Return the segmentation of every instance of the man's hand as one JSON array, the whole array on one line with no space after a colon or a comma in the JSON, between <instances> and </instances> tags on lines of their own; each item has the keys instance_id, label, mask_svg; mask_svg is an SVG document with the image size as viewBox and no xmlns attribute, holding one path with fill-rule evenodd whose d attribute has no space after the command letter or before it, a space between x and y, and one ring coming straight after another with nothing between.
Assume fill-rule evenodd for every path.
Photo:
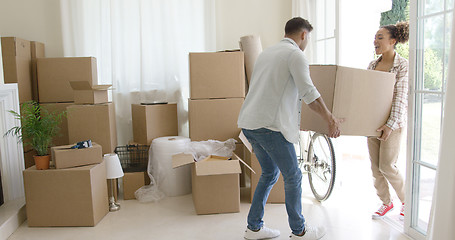
<instances>
[{"instance_id":1,"label":"man's hand","mask_svg":"<svg viewBox=\"0 0 455 240\"><path fill-rule=\"evenodd\" d=\"M335 138L339 137L341 132L340 127L341 123L344 122L344 118L342 118L340 119L333 116L332 117L331 121L329 121L328 129L329 129L328 137Z\"/></svg>"},{"instance_id":2,"label":"man's hand","mask_svg":"<svg viewBox=\"0 0 455 240\"><path fill-rule=\"evenodd\" d=\"M386 125L384 125L375 131L379 132L383 131L382 132L381 136L377 138L378 140L382 141L386 141L389 137L393 130L389 127Z\"/></svg>"},{"instance_id":3,"label":"man's hand","mask_svg":"<svg viewBox=\"0 0 455 240\"><path fill-rule=\"evenodd\" d=\"M310 109L311 109L317 113L327 122L328 122L328 126L329 132L328 137L335 138L340 136L340 124L345 120L343 119L339 119L332 115L332 114L327 108L321 96L308 105Z\"/></svg>"}]
</instances>

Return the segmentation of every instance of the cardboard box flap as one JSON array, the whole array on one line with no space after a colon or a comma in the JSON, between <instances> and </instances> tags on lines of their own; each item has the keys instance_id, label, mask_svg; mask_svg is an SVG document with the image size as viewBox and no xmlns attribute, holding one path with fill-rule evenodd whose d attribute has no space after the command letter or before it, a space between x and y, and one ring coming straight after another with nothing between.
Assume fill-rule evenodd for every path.
<instances>
[{"instance_id":1,"label":"cardboard box flap","mask_svg":"<svg viewBox=\"0 0 455 240\"><path fill-rule=\"evenodd\" d=\"M107 90L112 85L93 85L93 86L87 81L70 81L70 84L73 90Z\"/></svg>"},{"instance_id":2,"label":"cardboard box flap","mask_svg":"<svg viewBox=\"0 0 455 240\"><path fill-rule=\"evenodd\" d=\"M197 177L198 176L216 175L229 174L237 174L241 173L241 170L240 165L238 160L215 160L213 161L208 161L196 162L195 167Z\"/></svg>"},{"instance_id":3,"label":"cardboard box flap","mask_svg":"<svg viewBox=\"0 0 455 240\"><path fill-rule=\"evenodd\" d=\"M188 154L180 153L172 156L172 168L180 167L181 166L190 164L195 162L192 154Z\"/></svg>"}]
</instances>

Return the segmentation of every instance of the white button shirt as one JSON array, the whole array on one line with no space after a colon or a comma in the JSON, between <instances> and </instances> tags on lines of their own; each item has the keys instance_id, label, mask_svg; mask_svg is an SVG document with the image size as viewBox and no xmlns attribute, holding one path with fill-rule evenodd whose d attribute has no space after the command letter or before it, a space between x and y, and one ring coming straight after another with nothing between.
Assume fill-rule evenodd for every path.
<instances>
[{"instance_id":1,"label":"white button shirt","mask_svg":"<svg viewBox=\"0 0 455 240\"><path fill-rule=\"evenodd\" d=\"M292 143L297 143L299 139L300 123L301 99L307 104L309 104L321 96L313 84L310 75L308 62L305 58L303 52L293 40L288 38L285 38L275 45L263 51L258 57L255 64L250 83L250 88L240 112L238 122L238 127L251 130L255 129L264 128L280 131L287 140Z\"/></svg>"}]
</instances>

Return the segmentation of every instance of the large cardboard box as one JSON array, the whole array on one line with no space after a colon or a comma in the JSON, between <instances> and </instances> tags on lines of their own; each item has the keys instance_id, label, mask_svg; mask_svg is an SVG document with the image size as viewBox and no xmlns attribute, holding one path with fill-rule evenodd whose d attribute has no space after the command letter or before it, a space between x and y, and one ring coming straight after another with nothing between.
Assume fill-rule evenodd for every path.
<instances>
[{"instance_id":1,"label":"large cardboard box","mask_svg":"<svg viewBox=\"0 0 455 240\"><path fill-rule=\"evenodd\" d=\"M341 125L341 135L374 136L379 136L380 132L375 131L380 127L385 124L390 114L395 80L395 74L385 72L369 70L357 69L333 65L312 65L310 68L311 77L314 84L320 93L330 111L338 118L345 118L345 120ZM328 128L327 124L319 115L314 112L305 104L303 104L301 114L301 129L324 133L328 134Z\"/></svg>"},{"instance_id":2,"label":"large cardboard box","mask_svg":"<svg viewBox=\"0 0 455 240\"><path fill-rule=\"evenodd\" d=\"M106 170L105 162L93 165L64 169L37 170L34 166L23 171L24 180L27 216L28 225L32 227L71 226L95 226L108 212L108 199L106 179Z\"/></svg>"},{"instance_id":3,"label":"large cardboard box","mask_svg":"<svg viewBox=\"0 0 455 240\"><path fill-rule=\"evenodd\" d=\"M52 145L55 146L66 145L70 144L69 140L68 131L68 126L67 115L64 115L60 124L59 123L60 131L57 136L56 135L53 139ZM68 107L75 104L72 103L40 103L40 106L45 109L49 112L57 114L59 114L65 111L66 111L67 107Z\"/></svg>"},{"instance_id":4,"label":"large cardboard box","mask_svg":"<svg viewBox=\"0 0 455 240\"><path fill-rule=\"evenodd\" d=\"M32 79L32 88L33 100L39 102L38 84L37 67L37 58L44 58L45 56L45 45L42 43L35 41L31 41L31 58Z\"/></svg>"},{"instance_id":5,"label":"large cardboard box","mask_svg":"<svg viewBox=\"0 0 455 240\"><path fill-rule=\"evenodd\" d=\"M245 161L250 164L251 168L257 173L255 174L250 174L251 186L251 196L250 201L254 200L253 199L254 193L260 177L262 172L260 164L255 154L247 150L245 150ZM271 191L267 200L267 203L285 203L285 193L283 177L280 173L280 175L278 181L276 182Z\"/></svg>"},{"instance_id":6,"label":"large cardboard box","mask_svg":"<svg viewBox=\"0 0 455 240\"><path fill-rule=\"evenodd\" d=\"M238 137L240 130L237 125L238 118L244 99L242 98L232 98L228 99L213 99L197 100L189 99L189 134L192 141L205 141L210 139L222 141L225 141L231 138L238 140Z\"/></svg>"},{"instance_id":7,"label":"large cardboard box","mask_svg":"<svg viewBox=\"0 0 455 240\"><path fill-rule=\"evenodd\" d=\"M243 52L237 51L239 52L215 52L193 53L189 53L190 79L190 98L193 99L220 98L241 98L245 97L245 79L244 56Z\"/></svg>"},{"instance_id":8,"label":"large cardboard box","mask_svg":"<svg viewBox=\"0 0 455 240\"><path fill-rule=\"evenodd\" d=\"M132 104L132 116L133 134L134 142L141 144L150 145L153 139L160 137L167 136L178 136L178 130L177 104L158 104L152 105Z\"/></svg>"},{"instance_id":9,"label":"large cardboard box","mask_svg":"<svg viewBox=\"0 0 455 240\"><path fill-rule=\"evenodd\" d=\"M124 200L136 199L135 198L135 192L140 188L143 186L150 184L150 179L147 173L145 172L125 172L123 178L123 192Z\"/></svg>"},{"instance_id":10,"label":"large cardboard box","mask_svg":"<svg viewBox=\"0 0 455 240\"><path fill-rule=\"evenodd\" d=\"M103 154L109 153L113 153L117 144L117 137L115 113L114 103L104 103L106 104L86 105L72 105L67 108L68 132L69 142L73 143L90 139L92 142L96 142L102 146Z\"/></svg>"},{"instance_id":11,"label":"large cardboard box","mask_svg":"<svg viewBox=\"0 0 455 240\"><path fill-rule=\"evenodd\" d=\"M74 92L70 85L70 82L75 81L87 81L91 83L91 85L97 85L98 82L97 77L96 59L93 57L68 57L64 58L40 58L37 60L38 80L39 101L44 103L55 102L74 102Z\"/></svg>"},{"instance_id":12,"label":"large cardboard box","mask_svg":"<svg viewBox=\"0 0 455 240\"><path fill-rule=\"evenodd\" d=\"M239 212L240 208L240 198L239 175L241 171L240 163L245 164L238 156L234 155L230 161L222 157L210 156L203 160L196 162L195 163L192 154L177 154L172 157L172 164L174 168L185 165L190 164L192 165L192 193L195 209L197 214L203 214L226 213Z\"/></svg>"},{"instance_id":13,"label":"large cardboard box","mask_svg":"<svg viewBox=\"0 0 455 240\"><path fill-rule=\"evenodd\" d=\"M100 145L93 142L91 148L71 149L74 144L70 145L65 145L61 146L51 147L51 152L52 160L54 163L56 169L70 168L73 167L88 165L102 163L103 159L102 147Z\"/></svg>"},{"instance_id":14,"label":"large cardboard box","mask_svg":"<svg viewBox=\"0 0 455 240\"><path fill-rule=\"evenodd\" d=\"M3 60L4 82L7 83L17 83L19 92L19 102L23 103L27 101L33 100L32 89L32 79L31 56L30 41L14 37L1 37L2 56Z\"/></svg>"},{"instance_id":15,"label":"large cardboard box","mask_svg":"<svg viewBox=\"0 0 455 240\"><path fill-rule=\"evenodd\" d=\"M88 81L71 81L70 84L74 92L74 104L94 104L105 103L109 102L108 99L108 94L107 90L112 86L110 85L92 85L92 83Z\"/></svg>"}]
</instances>

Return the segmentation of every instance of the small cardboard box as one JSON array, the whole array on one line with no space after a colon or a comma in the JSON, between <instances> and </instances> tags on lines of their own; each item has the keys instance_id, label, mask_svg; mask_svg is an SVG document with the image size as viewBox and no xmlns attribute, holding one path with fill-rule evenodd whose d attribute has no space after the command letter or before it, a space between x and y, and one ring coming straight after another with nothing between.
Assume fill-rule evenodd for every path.
<instances>
[{"instance_id":1,"label":"small cardboard box","mask_svg":"<svg viewBox=\"0 0 455 240\"><path fill-rule=\"evenodd\" d=\"M102 147L100 145L93 142L91 148L71 149L71 147L75 145L65 145L61 146L51 147L51 155L56 169L68 168L87 165L101 163L103 159Z\"/></svg>"},{"instance_id":2,"label":"small cardboard box","mask_svg":"<svg viewBox=\"0 0 455 240\"><path fill-rule=\"evenodd\" d=\"M98 83L97 76L97 70L96 59L93 57L67 57L63 58L39 58L37 61L38 85L39 97L39 101L44 103L55 102L74 102L74 92L70 84L73 81L88 81L91 85L95 85Z\"/></svg>"},{"instance_id":3,"label":"small cardboard box","mask_svg":"<svg viewBox=\"0 0 455 240\"><path fill-rule=\"evenodd\" d=\"M45 47L44 43L42 43L35 41L31 41L31 58L32 79L32 88L33 100L37 102L39 102L38 84L37 67L37 58L44 58L45 56Z\"/></svg>"},{"instance_id":4,"label":"small cardboard box","mask_svg":"<svg viewBox=\"0 0 455 240\"><path fill-rule=\"evenodd\" d=\"M68 131L68 126L67 115L65 115L62 119L61 123L59 124L60 130L59 134L58 135L54 137L52 142L53 146L57 146L66 145L70 144L69 140ZM59 114L65 111L66 111L67 107L68 107L75 104L72 103L40 103L40 106L45 109L49 112L57 114Z\"/></svg>"},{"instance_id":5,"label":"small cardboard box","mask_svg":"<svg viewBox=\"0 0 455 240\"><path fill-rule=\"evenodd\" d=\"M27 101L33 100L32 87L32 75L31 52L30 41L14 37L2 37L1 41L3 64L4 83L17 83L19 92L19 102L23 103Z\"/></svg>"},{"instance_id":6,"label":"small cardboard box","mask_svg":"<svg viewBox=\"0 0 455 240\"><path fill-rule=\"evenodd\" d=\"M108 99L108 94L107 90L112 86L110 85L93 85L87 81L71 81L70 84L74 92L74 104L94 104L105 103L109 102Z\"/></svg>"},{"instance_id":7,"label":"small cardboard box","mask_svg":"<svg viewBox=\"0 0 455 240\"><path fill-rule=\"evenodd\" d=\"M245 98L231 98L229 99L213 99L197 100L189 99L189 133L191 141L205 141L210 139L222 141L225 141L231 138L238 140L238 136L240 132L237 123L238 117Z\"/></svg>"},{"instance_id":8,"label":"small cardboard box","mask_svg":"<svg viewBox=\"0 0 455 240\"><path fill-rule=\"evenodd\" d=\"M159 104L151 105L133 104L131 105L132 111L132 118L133 134L134 142L146 145L150 145L153 139L160 137L169 136L178 136L178 130L177 104Z\"/></svg>"},{"instance_id":9,"label":"small cardboard box","mask_svg":"<svg viewBox=\"0 0 455 240\"><path fill-rule=\"evenodd\" d=\"M236 52L215 52L189 53L190 82L190 99L196 99L219 98L245 98L245 79L244 56L243 52L238 51Z\"/></svg>"},{"instance_id":10,"label":"small cardboard box","mask_svg":"<svg viewBox=\"0 0 455 240\"><path fill-rule=\"evenodd\" d=\"M95 226L108 212L108 199L106 179L106 167L104 162L98 164L65 169L36 170L34 166L23 171L28 226L33 227L70 226Z\"/></svg>"},{"instance_id":11,"label":"small cardboard box","mask_svg":"<svg viewBox=\"0 0 455 240\"><path fill-rule=\"evenodd\" d=\"M87 105L72 105L67 108L68 132L69 142L75 142L84 141L89 139L101 145L102 146L103 154L109 153L113 153L117 144L117 135L115 113L114 103L103 103L105 104Z\"/></svg>"},{"instance_id":12,"label":"small cardboard box","mask_svg":"<svg viewBox=\"0 0 455 240\"><path fill-rule=\"evenodd\" d=\"M238 156L234 155L230 161L226 158L215 156L210 156L203 160L198 162L195 162L191 154L177 154L172 157L172 162L173 168L189 164L191 164L192 172L192 193L195 209L197 214L229 213L240 211L240 198L239 175L241 171L240 163L245 164Z\"/></svg>"},{"instance_id":13,"label":"small cardboard box","mask_svg":"<svg viewBox=\"0 0 455 240\"><path fill-rule=\"evenodd\" d=\"M328 109L338 118L345 118L345 120L341 125L341 135L370 136L379 136L377 129L385 124L390 114L392 102L396 74L378 71L351 68L334 65L312 65L310 68L310 73L314 84L320 93ZM302 104L301 119L301 129L328 134L328 129L327 123L316 113L309 108L306 104Z\"/></svg>"},{"instance_id":14,"label":"small cardboard box","mask_svg":"<svg viewBox=\"0 0 455 240\"><path fill-rule=\"evenodd\" d=\"M150 184L150 179L147 173L145 172L125 172L123 178L123 190L124 200L135 199L135 193L137 190L143 186Z\"/></svg>"}]
</instances>

